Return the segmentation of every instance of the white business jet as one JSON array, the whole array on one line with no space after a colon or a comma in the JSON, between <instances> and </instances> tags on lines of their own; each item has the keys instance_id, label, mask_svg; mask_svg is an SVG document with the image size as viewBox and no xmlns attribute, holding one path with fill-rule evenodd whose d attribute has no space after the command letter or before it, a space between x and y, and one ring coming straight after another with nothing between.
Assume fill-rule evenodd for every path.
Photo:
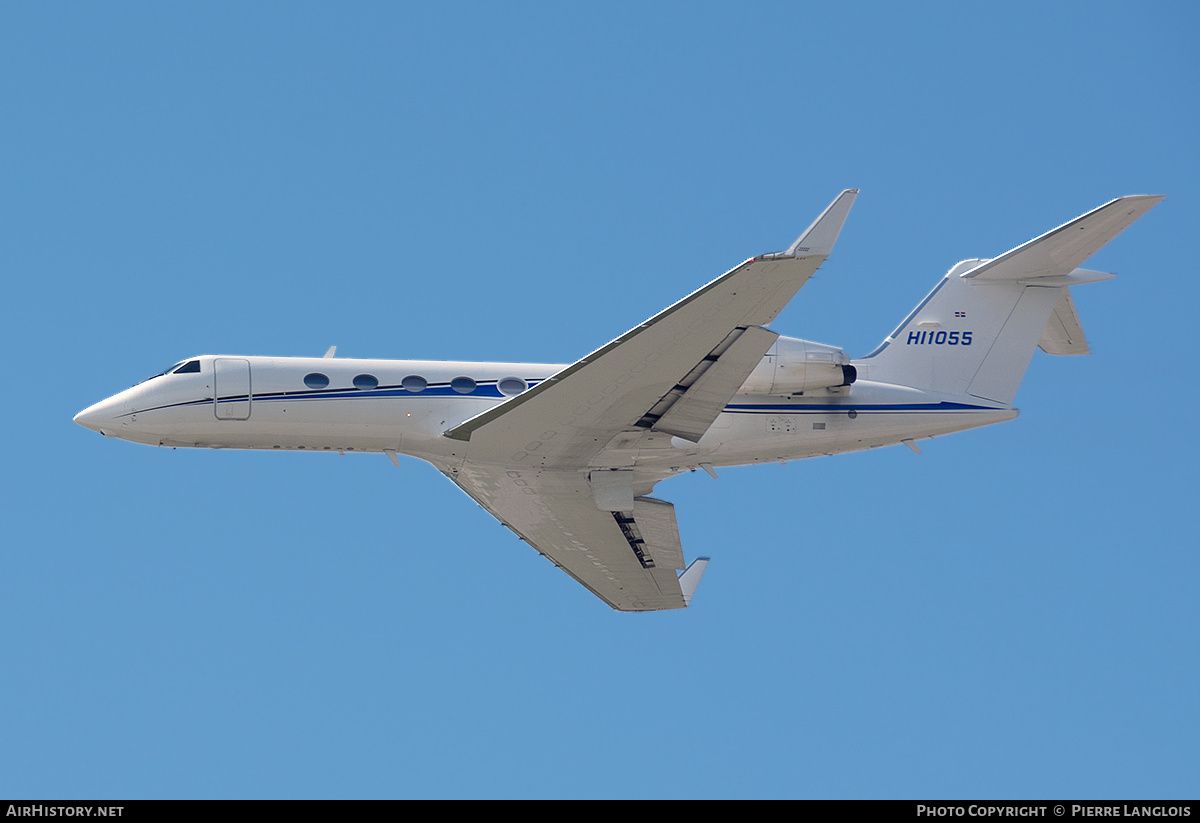
<instances>
[{"instance_id":1,"label":"white business jet","mask_svg":"<svg viewBox=\"0 0 1200 823\"><path fill-rule=\"evenodd\" d=\"M707 564L707 557L685 564L673 505L650 496L657 482L684 471L790 460L903 443L917 452L916 440L1013 419L1019 412L1011 405L1035 347L1055 355L1089 352L1068 287L1114 276L1077 267L1161 200L1162 196L1123 196L991 260L975 259L957 263L875 351L855 361L833 346L782 336L766 328L831 252L858 191L847 190L784 252L755 256L572 365L342 359L331 349L323 359L209 355L189 359L76 415L75 421L104 435L156 446L385 453L395 463L401 453L430 462L513 532L615 609L645 611L687 607Z\"/></svg>"}]
</instances>

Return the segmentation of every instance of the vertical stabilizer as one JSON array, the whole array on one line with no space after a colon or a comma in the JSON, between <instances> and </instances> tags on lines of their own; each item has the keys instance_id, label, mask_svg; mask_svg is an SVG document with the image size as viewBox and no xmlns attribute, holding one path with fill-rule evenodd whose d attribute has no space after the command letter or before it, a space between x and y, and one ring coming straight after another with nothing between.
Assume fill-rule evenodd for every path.
<instances>
[{"instance_id":1,"label":"vertical stabilizer","mask_svg":"<svg viewBox=\"0 0 1200 823\"><path fill-rule=\"evenodd\" d=\"M1006 404L1011 402L1063 287L1036 287L1015 283L977 284L960 277L983 261L969 260L957 264L875 352L856 363L860 378L957 395L970 395Z\"/></svg>"}]
</instances>

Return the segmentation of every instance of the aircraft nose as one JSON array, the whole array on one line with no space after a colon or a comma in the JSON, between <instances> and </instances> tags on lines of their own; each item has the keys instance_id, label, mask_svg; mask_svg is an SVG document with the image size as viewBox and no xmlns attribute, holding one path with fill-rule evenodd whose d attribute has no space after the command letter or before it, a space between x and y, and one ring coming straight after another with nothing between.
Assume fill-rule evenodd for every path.
<instances>
[{"instance_id":1,"label":"aircraft nose","mask_svg":"<svg viewBox=\"0 0 1200 823\"><path fill-rule=\"evenodd\" d=\"M85 409L74 416L73 420L78 424L107 436L112 432L116 424L116 417L119 409L110 397Z\"/></svg>"}]
</instances>

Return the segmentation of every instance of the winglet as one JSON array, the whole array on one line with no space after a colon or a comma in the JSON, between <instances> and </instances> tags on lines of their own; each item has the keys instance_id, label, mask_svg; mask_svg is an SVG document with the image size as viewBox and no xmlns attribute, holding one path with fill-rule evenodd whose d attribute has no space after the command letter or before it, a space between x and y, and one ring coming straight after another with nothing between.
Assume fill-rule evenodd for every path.
<instances>
[{"instance_id":1,"label":"winglet","mask_svg":"<svg viewBox=\"0 0 1200 823\"><path fill-rule=\"evenodd\" d=\"M679 581L685 605L689 605L709 561L708 557L702 557L694 560L680 576Z\"/></svg>"},{"instance_id":2,"label":"winglet","mask_svg":"<svg viewBox=\"0 0 1200 823\"><path fill-rule=\"evenodd\" d=\"M830 255L859 190L855 189L847 189L842 192L824 211L814 222L789 248L784 255L788 256L819 255L824 256Z\"/></svg>"}]
</instances>

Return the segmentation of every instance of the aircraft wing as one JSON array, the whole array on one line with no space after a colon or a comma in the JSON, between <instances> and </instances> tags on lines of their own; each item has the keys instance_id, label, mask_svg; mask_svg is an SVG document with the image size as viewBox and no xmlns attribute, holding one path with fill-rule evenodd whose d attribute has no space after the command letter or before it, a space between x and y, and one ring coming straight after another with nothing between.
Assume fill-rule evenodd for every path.
<instances>
[{"instance_id":1,"label":"aircraft wing","mask_svg":"<svg viewBox=\"0 0 1200 823\"><path fill-rule=\"evenodd\" d=\"M655 431L698 440L772 344L777 335L761 328L775 317L829 255L858 191L849 189L839 195L804 234L785 252L754 257L613 341L527 391L445 432L447 437L470 442L464 454L468 460L514 466L585 467L614 440Z\"/></svg>"},{"instance_id":2,"label":"aircraft wing","mask_svg":"<svg viewBox=\"0 0 1200 823\"><path fill-rule=\"evenodd\" d=\"M696 559L682 576L677 573L684 568L683 555L672 504L646 497L631 499L629 511L602 511L595 501L586 473L567 470L555 471L521 470L468 463L448 476L481 505L529 544L615 609L626 611L649 611L687 607L708 559Z\"/></svg>"},{"instance_id":3,"label":"aircraft wing","mask_svg":"<svg viewBox=\"0 0 1200 823\"><path fill-rule=\"evenodd\" d=\"M685 570L673 505L647 496L659 478L635 470L638 448L669 445L672 436L698 441L778 337L765 329L829 255L858 191L843 191L788 251L752 258L642 324L527 391L445 432L446 437L465 442L444 471L452 480L509 528L615 609L635 611L681 608L688 604L708 560L697 560Z\"/></svg>"}]
</instances>

